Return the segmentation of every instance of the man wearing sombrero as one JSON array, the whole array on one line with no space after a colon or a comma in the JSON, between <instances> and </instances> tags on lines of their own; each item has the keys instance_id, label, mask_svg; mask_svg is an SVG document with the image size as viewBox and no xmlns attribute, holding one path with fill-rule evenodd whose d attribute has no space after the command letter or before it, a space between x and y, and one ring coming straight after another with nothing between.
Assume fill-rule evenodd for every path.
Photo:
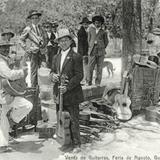
<instances>
[{"instance_id":1,"label":"man wearing sombrero","mask_svg":"<svg viewBox=\"0 0 160 160\"><path fill-rule=\"evenodd\" d=\"M13 31L7 27L4 29L3 30L1 34L1 36L2 40L8 43L12 41L11 40L15 35ZM15 45L10 47L10 52L9 56L13 58L11 58L13 62L15 58L17 53L16 52L16 46Z\"/></svg>"},{"instance_id":2,"label":"man wearing sombrero","mask_svg":"<svg viewBox=\"0 0 160 160\"><path fill-rule=\"evenodd\" d=\"M38 84L37 75L37 71L40 66L42 61L45 61L45 57L42 53L41 50L45 48L46 43L45 38L46 37L42 28L39 24L42 13L41 13L36 10L31 10L28 15L27 20L28 18L31 24L24 29L23 32L20 37L20 43L26 54L28 54L30 58L31 62L31 81L32 87L34 87ZM28 40L30 41L30 45L27 45L26 40Z\"/></svg>"},{"instance_id":3,"label":"man wearing sombrero","mask_svg":"<svg viewBox=\"0 0 160 160\"><path fill-rule=\"evenodd\" d=\"M8 59L9 49L13 44L9 43L11 42L1 41L0 44L0 107L0 152L3 152L10 151L10 148L8 147L9 139L9 130L11 126L9 125L17 124L24 118L28 115L32 108L32 103L25 99L25 98L18 96L14 96L10 95L10 92L7 92L6 87L3 87L4 81L7 80L13 80L11 81L17 80L23 78L27 75L27 70L29 70L25 67L21 69L17 70L12 70L9 68Z\"/></svg>"},{"instance_id":4,"label":"man wearing sombrero","mask_svg":"<svg viewBox=\"0 0 160 160\"><path fill-rule=\"evenodd\" d=\"M95 83L96 85L100 85L102 77L102 69L104 58L105 52L106 54L105 48L107 47L108 43L108 37L106 32L102 29L102 25L104 22L104 18L102 16L98 15L93 17L92 20L93 25L89 28L88 34L89 52L88 50L89 58L89 68L88 85L92 85L93 69L94 71L95 66L97 66L96 73L97 71L96 76Z\"/></svg>"},{"instance_id":5,"label":"man wearing sombrero","mask_svg":"<svg viewBox=\"0 0 160 160\"><path fill-rule=\"evenodd\" d=\"M52 67L51 78L54 84L54 94L57 99L54 100L57 104L57 113L59 110L59 101L58 96L59 94L63 94L63 110L69 112L71 119L70 117L71 122L70 127L72 143L72 147L79 149L81 143L80 141L79 120L79 105L83 100L83 94L82 89L80 83L83 78L83 69L82 56L77 53L74 52L71 46L73 42L73 40L70 33L68 29L63 28L58 31L58 37L56 40L60 46L60 50L59 50L57 55L55 56L53 60ZM67 82L65 86L60 86L60 80L63 74L67 77L68 84ZM68 146L63 146L64 148L63 149L70 147Z\"/></svg>"},{"instance_id":6,"label":"man wearing sombrero","mask_svg":"<svg viewBox=\"0 0 160 160\"><path fill-rule=\"evenodd\" d=\"M91 25L91 21L89 21L87 17L84 17L80 23L81 25L80 29L79 29L77 34L78 38L78 53L82 55L83 57L83 62L84 72L84 76L83 80L86 84L87 80L87 72L88 68L87 70L88 60L88 39L87 30L90 23Z\"/></svg>"}]
</instances>

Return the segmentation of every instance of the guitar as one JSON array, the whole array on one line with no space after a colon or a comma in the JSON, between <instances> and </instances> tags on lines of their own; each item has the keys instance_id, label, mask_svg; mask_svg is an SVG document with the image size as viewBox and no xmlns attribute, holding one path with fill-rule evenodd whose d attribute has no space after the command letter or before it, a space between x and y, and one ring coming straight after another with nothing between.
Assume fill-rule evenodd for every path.
<instances>
[{"instance_id":1,"label":"guitar","mask_svg":"<svg viewBox=\"0 0 160 160\"><path fill-rule=\"evenodd\" d=\"M131 108L130 110L131 101L128 95L128 85L129 87L128 77L126 77L127 73L126 71L123 76L122 85L122 87L121 94L117 94L115 97L115 102L113 106L117 113L117 119L119 119L121 121L127 121L131 119L132 115Z\"/></svg>"},{"instance_id":2,"label":"guitar","mask_svg":"<svg viewBox=\"0 0 160 160\"><path fill-rule=\"evenodd\" d=\"M60 143L62 145L67 145L71 143L71 139L70 128L69 129L70 123L70 114L68 112L64 111L63 110L63 94L59 94L59 110L57 116L58 121L57 122L57 139L56 139L58 143ZM63 86L65 85L66 81L66 76L64 75L62 75L60 79L60 83L61 81L60 85Z\"/></svg>"},{"instance_id":3,"label":"guitar","mask_svg":"<svg viewBox=\"0 0 160 160\"><path fill-rule=\"evenodd\" d=\"M25 78L27 77L22 77L22 78L15 80L9 80L4 78L2 81L2 86L5 92L9 94L9 95L16 96L24 96L26 93L27 85L25 81ZM15 67L20 68L21 68L21 67L26 65L26 56L25 56L20 60L23 62L18 64L20 65Z\"/></svg>"}]
</instances>

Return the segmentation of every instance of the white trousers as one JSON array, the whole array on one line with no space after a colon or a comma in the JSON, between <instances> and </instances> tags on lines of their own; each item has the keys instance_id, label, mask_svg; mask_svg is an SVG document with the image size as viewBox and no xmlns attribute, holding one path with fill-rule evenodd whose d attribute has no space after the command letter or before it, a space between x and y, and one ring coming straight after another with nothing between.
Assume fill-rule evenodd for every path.
<instances>
[{"instance_id":1,"label":"white trousers","mask_svg":"<svg viewBox=\"0 0 160 160\"><path fill-rule=\"evenodd\" d=\"M31 102L22 97L15 97L13 101L13 102L8 105L2 105L2 106L0 110L0 146L6 146L8 145L9 137L9 130L10 128L7 116L6 115L9 110L12 109L12 111L10 115L14 122L19 123L23 118L27 116L32 109L33 106Z\"/></svg>"}]
</instances>

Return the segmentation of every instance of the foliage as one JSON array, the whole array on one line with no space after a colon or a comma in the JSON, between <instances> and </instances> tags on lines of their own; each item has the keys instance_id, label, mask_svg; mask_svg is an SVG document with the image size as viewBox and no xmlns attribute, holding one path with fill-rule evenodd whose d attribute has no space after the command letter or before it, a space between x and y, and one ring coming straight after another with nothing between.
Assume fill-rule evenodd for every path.
<instances>
[{"instance_id":1,"label":"foliage","mask_svg":"<svg viewBox=\"0 0 160 160\"><path fill-rule=\"evenodd\" d=\"M122 29L122 5L121 0L1 0L0 5L0 29L4 28L4 27L8 26L15 30L16 34L17 33L21 32L24 27L26 23L26 18L30 9L37 9L42 11L43 13L42 22L46 19L54 20L58 20L60 24L60 26L66 26L70 28L75 31L77 30L79 26L79 22L81 21L82 17L87 16L91 19L91 17L95 14L100 14L104 16L106 20L106 25L108 29L109 29L111 33L111 37L121 37L122 35L121 31ZM155 5L156 5L158 0L147 0L148 2L147 4L145 0L143 0L142 4L143 8L143 24L148 24L151 17L155 18L155 14L152 13L156 11Z\"/></svg>"}]
</instances>

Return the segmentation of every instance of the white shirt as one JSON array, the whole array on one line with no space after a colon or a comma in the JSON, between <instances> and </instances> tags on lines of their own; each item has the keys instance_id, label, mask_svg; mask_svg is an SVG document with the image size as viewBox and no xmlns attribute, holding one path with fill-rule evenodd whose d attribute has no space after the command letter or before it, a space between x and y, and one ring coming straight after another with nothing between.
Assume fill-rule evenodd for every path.
<instances>
[{"instance_id":1,"label":"white shirt","mask_svg":"<svg viewBox=\"0 0 160 160\"><path fill-rule=\"evenodd\" d=\"M50 40L51 35L50 31L49 33L48 31L47 34ZM50 41L49 41L47 45L47 46L51 46L52 45Z\"/></svg>"},{"instance_id":2,"label":"white shirt","mask_svg":"<svg viewBox=\"0 0 160 160\"><path fill-rule=\"evenodd\" d=\"M70 49L69 47L66 51L63 51L62 49L61 54L61 60L60 67L60 71L62 71L62 67L66 57L67 57L68 53Z\"/></svg>"},{"instance_id":3,"label":"white shirt","mask_svg":"<svg viewBox=\"0 0 160 160\"><path fill-rule=\"evenodd\" d=\"M32 24L32 26L36 32L37 36L39 33L39 28L34 24ZM37 34L37 32L38 32L38 33Z\"/></svg>"},{"instance_id":4,"label":"white shirt","mask_svg":"<svg viewBox=\"0 0 160 160\"><path fill-rule=\"evenodd\" d=\"M56 32L54 32L55 37L58 38L58 33Z\"/></svg>"},{"instance_id":5,"label":"white shirt","mask_svg":"<svg viewBox=\"0 0 160 160\"><path fill-rule=\"evenodd\" d=\"M20 70L11 70L8 65L6 61L3 59L6 59L6 57L2 58L4 56L0 55L0 77L3 77L10 80L14 80L22 78L24 75L24 73L22 69ZM8 95L4 95L1 82L2 82L2 78L0 78L0 104L6 104L7 102L6 96ZM12 99L12 96L10 96L10 99ZM9 98L8 100L10 101Z\"/></svg>"}]
</instances>

